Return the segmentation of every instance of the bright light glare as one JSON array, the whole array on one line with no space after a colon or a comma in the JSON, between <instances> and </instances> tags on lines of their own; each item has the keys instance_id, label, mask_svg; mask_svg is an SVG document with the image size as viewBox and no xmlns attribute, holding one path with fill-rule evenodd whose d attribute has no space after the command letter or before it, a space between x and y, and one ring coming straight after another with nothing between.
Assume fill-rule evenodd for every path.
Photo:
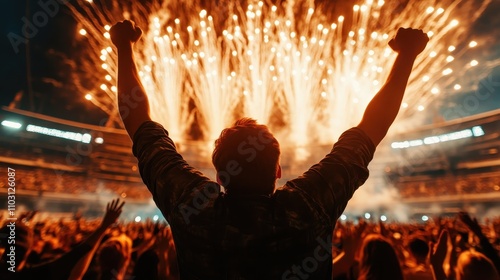
<instances>
[{"instance_id":1,"label":"bright light glare","mask_svg":"<svg viewBox=\"0 0 500 280\"><path fill-rule=\"evenodd\" d=\"M367 213L364 214L365 219L370 219L371 215L371 214L367 212Z\"/></svg>"},{"instance_id":2,"label":"bright light glare","mask_svg":"<svg viewBox=\"0 0 500 280\"><path fill-rule=\"evenodd\" d=\"M394 35L394 27L379 20L393 16L398 1L366 0L356 4L347 14L333 16L314 8L313 1L305 1L306 5L296 5L294 1L284 1L280 8L255 1L245 7L235 4L232 10L240 12L224 15L231 19L217 24L210 14L217 11L206 10L192 1L179 1L193 4L187 14L177 14L165 5L147 5L137 0L137 8L126 12L126 18L146 17L151 19L151 26L142 26L145 32L137 58L139 74L146 90L155 93L150 96L152 116L171 130L172 137L183 143L195 118L190 117L195 111L202 125L200 141L213 141L227 124L233 122L236 110L274 128L272 118L282 111L286 121L278 129L288 132L285 141L298 146L325 144L338 137L341 131L358 122L373 92L379 91L391 68L386 65L397 55L386 45L389 38ZM471 58L463 61L465 51L477 44L469 39L468 32L475 20L476 1L461 1L470 5L449 5L438 1L446 10L436 5L436 1L411 0L408 4L412 9L406 9L396 16L401 26L417 25L439 40L431 40L425 53L428 59L422 59L409 84L403 108L409 108L402 117L410 119L418 110L427 110L437 93L430 88L437 86L443 94L461 78L462 69L467 70ZM87 64L102 66L99 70L81 69L94 76L95 89L85 89L94 93L92 103L107 112L114 112L116 92L115 81L117 61L109 42L110 22L105 18L121 18L124 12L120 5L109 5L102 9L97 4L71 9L76 18L81 19L81 26L74 31L86 33L86 40L92 46L84 56L92 60ZM458 76L451 79L441 79L441 75L453 75L456 70ZM315 119L308 122L303 120L305 115ZM189 99L195 106L185 106ZM304 8L296 13L288 13L299 8ZM464 88L469 81L460 81ZM450 15L461 15L454 20ZM320 97L321 107L315 101ZM347 106L347 101L357 106ZM179 18L165 16L166 13ZM414 14L423 15L415 19ZM463 69L462 61L467 64Z\"/></svg>"},{"instance_id":3,"label":"bright light glare","mask_svg":"<svg viewBox=\"0 0 500 280\"><path fill-rule=\"evenodd\" d=\"M21 123L5 120L1 122L1 124L6 127L17 129L19 129L22 125Z\"/></svg>"},{"instance_id":4,"label":"bright light glare","mask_svg":"<svg viewBox=\"0 0 500 280\"><path fill-rule=\"evenodd\" d=\"M423 215L421 218L423 222L424 220L424 222L429 220L428 216L427 215Z\"/></svg>"},{"instance_id":5,"label":"bright light glare","mask_svg":"<svg viewBox=\"0 0 500 280\"><path fill-rule=\"evenodd\" d=\"M452 73L454 71L452 69L448 68L444 70L443 70L442 74L444 75L448 75Z\"/></svg>"},{"instance_id":6,"label":"bright light glare","mask_svg":"<svg viewBox=\"0 0 500 280\"><path fill-rule=\"evenodd\" d=\"M92 138L90 134L86 133L83 134L55 129L44 127L30 124L26 127L26 131L45 135L60 138L76 141L86 143L90 143L91 139Z\"/></svg>"},{"instance_id":7,"label":"bright light glare","mask_svg":"<svg viewBox=\"0 0 500 280\"><path fill-rule=\"evenodd\" d=\"M387 221L387 217L385 215L381 215L380 220L384 222Z\"/></svg>"},{"instance_id":8,"label":"bright light glare","mask_svg":"<svg viewBox=\"0 0 500 280\"><path fill-rule=\"evenodd\" d=\"M426 137L422 139L409 140L398 142L393 142L390 146L394 149L399 149L412 147L419 146L423 144L428 145L434 144L442 142L452 141L466 138L475 137L479 137L485 135L485 133L481 126L475 126L469 129L466 129L445 134Z\"/></svg>"},{"instance_id":9,"label":"bright light glare","mask_svg":"<svg viewBox=\"0 0 500 280\"><path fill-rule=\"evenodd\" d=\"M475 137L477 137L485 135L485 133L481 126L476 126L472 128L472 132Z\"/></svg>"},{"instance_id":10,"label":"bright light glare","mask_svg":"<svg viewBox=\"0 0 500 280\"><path fill-rule=\"evenodd\" d=\"M136 216L134 220L136 221L134 222L138 222L137 223L141 221L142 219L140 216Z\"/></svg>"},{"instance_id":11,"label":"bright light glare","mask_svg":"<svg viewBox=\"0 0 500 280\"><path fill-rule=\"evenodd\" d=\"M347 218L348 217L344 214L342 214L340 218L342 221L345 221Z\"/></svg>"}]
</instances>

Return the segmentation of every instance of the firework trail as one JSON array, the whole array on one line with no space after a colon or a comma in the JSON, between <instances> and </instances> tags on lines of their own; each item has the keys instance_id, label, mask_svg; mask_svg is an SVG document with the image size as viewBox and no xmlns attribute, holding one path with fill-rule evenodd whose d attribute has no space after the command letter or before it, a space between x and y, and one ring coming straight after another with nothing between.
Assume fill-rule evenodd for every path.
<instances>
[{"instance_id":1,"label":"firework trail","mask_svg":"<svg viewBox=\"0 0 500 280\"><path fill-rule=\"evenodd\" d=\"M89 48L84 58L88 63L82 68L96 79L101 81L99 89L88 87L85 97L115 118L117 114L116 101L116 80L117 60L107 31L113 23L125 19L132 19L145 30L143 39L136 44L139 72L150 99L153 118L164 124L174 138L181 142L195 138L206 141L214 141L222 129L239 117L247 116L269 125L285 145L304 147L313 144L327 144L335 140L343 130L358 123L367 104L385 80L396 54L386 44L400 26L420 28L429 33L431 39L428 46L416 62L407 90L400 118L413 119L439 96L472 84L464 79L477 80L479 74L471 75L471 68L481 68L482 62L470 58L467 53L470 48L477 48L478 41L473 41L470 28L491 1L377 1L369 0L350 6L349 10L327 6L331 2L316 7L312 1L287 1L275 6L271 2L251 1L244 4L218 1L204 5L183 1L151 1L147 4L119 1L81 1L69 7L80 25L79 31ZM201 132L200 136L193 136L193 128ZM99 71L92 69L92 65L102 65ZM455 81L460 78L463 86Z\"/></svg>"}]
</instances>

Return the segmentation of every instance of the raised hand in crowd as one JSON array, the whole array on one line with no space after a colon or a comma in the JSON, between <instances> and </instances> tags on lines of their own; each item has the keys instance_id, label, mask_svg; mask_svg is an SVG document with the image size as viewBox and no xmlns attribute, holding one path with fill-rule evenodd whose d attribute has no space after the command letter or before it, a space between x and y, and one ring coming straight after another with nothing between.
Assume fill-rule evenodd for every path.
<instances>
[{"instance_id":1,"label":"raised hand in crowd","mask_svg":"<svg viewBox=\"0 0 500 280\"><path fill-rule=\"evenodd\" d=\"M357 258L359 259L360 250L363 240L363 233L364 235L368 225L365 221L360 221L357 227L351 226L344 226L340 223L337 229L341 231L342 237L342 252L333 260L332 273L333 278L340 277L338 276L351 274L351 269L354 265Z\"/></svg>"},{"instance_id":2,"label":"raised hand in crowd","mask_svg":"<svg viewBox=\"0 0 500 280\"><path fill-rule=\"evenodd\" d=\"M448 248L449 234L447 230L442 230L440 233L437 244L433 248L431 245L430 257L430 261L434 276L434 280L443 280L447 279L443 266L447 255Z\"/></svg>"},{"instance_id":3,"label":"raised hand in crowd","mask_svg":"<svg viewBox=\"0 0 500 280\"><path fill-rule=\"evenodd\" d=\"M171 230L169 227L165 227L159 232L156 245L159 256L159 263L158 267L159 275L159 279L166 280L173 280L180 279L179 274L177 262L175 245L174 244Z\"/></svg>"},{"instance_id":4,"label":"raised hand in crowd","mask_svg":"<svg viewBox=\"0 0 500 280\"><path fill-rule=\"evenodd\" d=\"M106 210L103 218L99 226L88 238L83 244L87 244L91 247L90 251L86 253L79 259L77 264L74 265L74 268L71 272L70 279L81 279L87 270L93 257L95 254L107 229L113 224L115 223L122 212L122 209L125 203L124 201L120 201L120 199L115 199L108 203L107 202Z\"/></svg>"},{"instance_id":5,"label":"raised hand in crowd","mask_svg":"<svg viewBox=\"0 0 500 280\"><path fill-rule=\"evenodd\" d=\"M468 213L464 212L460 212L458 216L461 222L467 226L470 231L476 235L480 242L481 249L484 255L492 261L497 271L500 271L500 260L499 253L494 247L491 243L488 238L483 232L481 227L478 222L476 218L472 218Z\"/></svg>"}]
</instances>

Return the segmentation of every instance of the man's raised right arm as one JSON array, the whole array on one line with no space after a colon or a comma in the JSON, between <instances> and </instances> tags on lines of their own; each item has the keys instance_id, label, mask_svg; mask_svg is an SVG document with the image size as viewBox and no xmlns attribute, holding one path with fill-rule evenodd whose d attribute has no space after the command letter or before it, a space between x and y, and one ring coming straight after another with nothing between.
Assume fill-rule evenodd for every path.
<instances>
[{"instance_id":1,"label":"man's raised right arm","mask_svg":"<svg viewBox=\"0 0 500 280\"><path fill-rule=\"evenodd\" d=\"M297 179L290 181L296 188L301 189L314 199L322 208L321 212L328 213L333 224L344 210L349 200L357 189L366 181L369 175L368 164L372 159L376 147L384 137L397 115L410 74L416 57L425 47L429 39L421 30L409 29L399 29L395 39L389 43L392 49L398 52L398 56L387 80L384 85L368 105L361 122L358 126L350 129L343 133L328 155Z\"/></svg>"}]
</instances>

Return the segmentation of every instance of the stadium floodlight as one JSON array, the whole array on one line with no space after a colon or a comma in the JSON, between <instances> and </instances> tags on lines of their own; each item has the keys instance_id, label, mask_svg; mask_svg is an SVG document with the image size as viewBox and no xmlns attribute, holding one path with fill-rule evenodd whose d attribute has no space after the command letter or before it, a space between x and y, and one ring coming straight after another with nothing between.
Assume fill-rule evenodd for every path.
<instances>
[{"instance_id":1,"label":"stadium floodlight","mask_svg":"<svg viewBox=\"0 0 500 280\"><path fill-rule=\"evenodd\" d=\"M347 217L345 214L342 214L340 217L341 220L344 221L348 218Z\"/></svg>"},{"instance_id":2,"label":"stadium floodlight","mask_svg":"<svg viewBox=\"0 0 500 280\"><path fill-rule=\"evenodd\" d=\"M367 213L364 214L365 219L370 219L371 218L371 214L367 212Z\"/></svg>"},{"instance_id":3,"label":"stadium floodlight","mask_svg":"<svg viewBox=\"0 0 500 280\"><path fill-rule=\"evenodd\" d=\"M84 134L66 131L39 126L30 124L26 127L26 131L45 135L60 138L76 141L85 143L87 144L91 142L91 135L88 133L84 133Z\"/></svg>"},{"instance_id":4,"label":"stadium floodlight","mask_svg":"<svg viewBox=\"0 0 500 280\"><path fill-rule=\"evenodd\" d=\"M17 129L21 128L22 124L17 122L6 120L5 120L1 122L2 126L8 127L11 128Z\"/></svg>"},{"instance_id":5,"label":"stadium floodlight","mask_svg":"<svg viewBox=\"0 0 500 280\"><path fill-rule=\"evenodd\" d=\"M95 139L95 143L99 144L103 144L103 142L104 142L102 137L96 137Z\"/></svg>"},{"instance_id":6,"label":"stadium floodlight","mask_svg":"<svg viewBox=\"0 0 500 280\"><path fill-rule=\"evenodd\" d=\"M472 128L472 132L475 137L477 137L485 135L485 133L481 126L475 126Z\"/></svg>"},{"instance_id":7,"label":"stadium floodlight","mask_svg":"<svg viewBox=\"0 0 500 280\"><path fill-rule=\"evenodd\" d=\"M154 215L153 218L154 221L158 221L159 217L158 215Z\"/></svg>"},{"instance_id":8,"label":"stadium floodlight","mask_svg":"<svg viewBox=\"0 0 500 280\"><path fill-rule=\"evenodd\" d=\"M381 215L380 218L380 220L384 222L387 221L387 217L385 215Z\"/></svg>"},{"instance_id":9,"label":"stadium floodlight","mask_svg":"<svg viewBox=\"0 0 500 280\"><path fill-rule=\"evenodd\" d=\"M423 215L421 218L423 222L424 221L425 222L429 220L428 216L427 215Z\"/></svg>"},{"instance_id":10,"label":"stadium floodlight","mask_svg":"<svg viewBox=\"0 0 500 280\"><path fill-rule=\"evenodd\" d=\"M412 147L420 146L424 144L427 145L435 144L450 141L473 137L479 137L485 135L484 129L480 126L474 126L474 127L467 129L462 130L440 135L437 135L426 137L422 140L422 139L409 140L400 142L394 142L390 144L393 149L402 149Z\"/></svg>"},{"instance_id":11,"label":"stadium floodlight","mask_svg":"<svg viewBox=\"0 0 500 280\"><path fill-rule=\"evenodd\" d=\"M134 220L136 221L134 222L138 222L137 223L141 221L142 220L140 216L136 216Z\"/></svg>"}]
</instances>

